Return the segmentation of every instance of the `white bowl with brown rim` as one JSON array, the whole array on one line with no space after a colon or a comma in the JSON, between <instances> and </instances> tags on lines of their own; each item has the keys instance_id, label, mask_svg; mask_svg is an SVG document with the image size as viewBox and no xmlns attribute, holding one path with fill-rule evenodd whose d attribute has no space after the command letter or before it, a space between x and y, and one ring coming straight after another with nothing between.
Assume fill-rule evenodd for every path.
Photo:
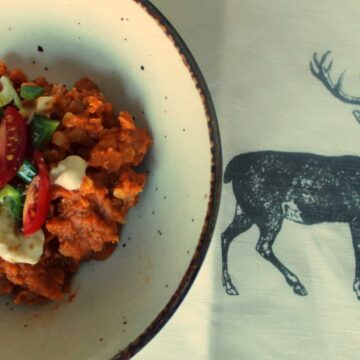
<instances>
[{"instance_id":1,"label":"white bowl with brown rim","mask_svg":"<svg viewBox=\"0 0 360 360\"><path fill-rule=\"evenodd\" d=\"M2 19L0 23L0 55L10 66L23 68L31 77L45 75L52 81L72 85L74 81L84 76L92 78L118 110L129 110L135 117L138 125L147 127L154 138L154 144L146 160L145 169L149 171L148 182L138 205L130 211L127 223L121 235L121 242L115 253L106 261L89 263L82 267L72 283L77 295L73 300L31 307L9 305L7 296L0 297L0 358L10 360L34 359L39 360L126 359L141 349L164 325L180 304L194 280L207 251L216 220L221 188L221 146L216 117L209 92L200 71L188 49L175 30L158 10L146 0L78 0L26 1L15 0L2 3Z\"/></svg>"}]
</instances>

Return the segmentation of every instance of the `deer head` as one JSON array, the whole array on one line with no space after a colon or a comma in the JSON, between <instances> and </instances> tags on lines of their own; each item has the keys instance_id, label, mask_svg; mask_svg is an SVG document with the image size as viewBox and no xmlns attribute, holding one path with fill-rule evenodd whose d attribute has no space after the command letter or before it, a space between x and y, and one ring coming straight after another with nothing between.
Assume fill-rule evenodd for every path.
<instances>
[{"instance_id":1,"label":"deer head","mask_svg":"<svg viewBox=\"0 0 360 360\"><path fill-rule=\"evenodd\" d=\"M333 81L330 74L333 65L333 61L328 61L329 56L331 53L330 49L329 51L325 52L319 60L318 53L314 53L312 61L310 61L310 69L313 75L324 84L324 85L330 92L330 93L343 102L350 104L356 105L360 105L360 98L348 95L343 91L342 87L344 78L346 71L343 72L339 77L336 82ZM353 114L360 124L360 110L354 110Z\"/></svg>"}]
</instances>

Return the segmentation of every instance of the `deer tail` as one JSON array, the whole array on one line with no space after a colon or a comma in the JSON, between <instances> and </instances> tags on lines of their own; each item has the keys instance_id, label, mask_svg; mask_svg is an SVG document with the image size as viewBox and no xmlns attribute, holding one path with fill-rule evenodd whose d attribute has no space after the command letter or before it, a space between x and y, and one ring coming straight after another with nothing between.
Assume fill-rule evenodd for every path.
<instances>
[{"instance_id":1,"label":"deer tail","mask_svg":"<svg viewBox=\"0 0 360 360\"><path fill-rule=\"evenodd\" d=\"M229 162L225 170L224 177L224 183L229 183L234 180L236 173L236 157Z\"/></svg>"}]
</instances>

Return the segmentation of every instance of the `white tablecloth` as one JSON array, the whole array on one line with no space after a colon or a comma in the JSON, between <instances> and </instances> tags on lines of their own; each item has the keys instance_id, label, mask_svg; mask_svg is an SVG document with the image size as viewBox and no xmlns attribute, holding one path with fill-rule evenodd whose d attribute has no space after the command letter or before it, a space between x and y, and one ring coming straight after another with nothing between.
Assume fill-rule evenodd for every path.
<instances>
[{"instance_id":1,"label":"white tablecloth","mask_svg":"<svg viewBox=\"0 0 360 360\"><path fill-rule=\"evenodd\" d=\"M224 166L237 154L261 150L276 150L331 155L360 155L360 126L352 113L358 106L345 103L333 95L310 72L309 63L315 50L320 54L332 49L327 65L332 58L335 62L331 72L334 81L343 69L347 71L343 87L348 94L360 96L360 20L360 6L358 1L291 0L153 0L154 4L167 16L188 44L199 64L209 85L217 111L222 138ZM328 223L310 226L285 221L273 249L281 260L296 273L308 291L307 297L295 295L278 270L255 251L259 231L255 226L234 239L229 252L229 271L240 295L228 296L221 284L221 235L234 217L235 199L230 184L224 184L222 202L217 225L207 258L193 287L178 311L155 339L136 356L137 360L163 359L168 360L193 359L202 360L235 359L254 360L279 359L354 360L359 358L360 338L360 303L352 289L354 277L355 263L350 232L348 224ZM295 203L293 218L301 214Z\"/></svg>"}]
</instances>

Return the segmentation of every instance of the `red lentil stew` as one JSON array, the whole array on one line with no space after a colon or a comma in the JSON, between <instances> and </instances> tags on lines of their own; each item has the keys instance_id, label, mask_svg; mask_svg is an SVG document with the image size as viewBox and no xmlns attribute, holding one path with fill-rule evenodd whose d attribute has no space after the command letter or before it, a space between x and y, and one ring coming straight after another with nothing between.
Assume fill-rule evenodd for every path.
<instances>
[{"instance_id":1,"label":"red lentil stew","mask_svg":"<svg viewBox=\"0 0 360 360\"><path fill-rule=\"evenodd\" d=\"M137 127L130 113L123 111L115 115L112 104L108 102L95 83L87 78L82 78L70 89L59 83L50 84L44 76L30 81L25 73L20 69L9 70L5 63L0 60L0 294L11 294L15 303L36 304L53 300L61 300L70 290L70 281L82 262L93 260L105 260L112 254L119 242L119 232L124 224L127 212L137 203L146 181L146 175L137 171L151 145L152 140L147 130Z\"/></svg>"}]
</instances>

